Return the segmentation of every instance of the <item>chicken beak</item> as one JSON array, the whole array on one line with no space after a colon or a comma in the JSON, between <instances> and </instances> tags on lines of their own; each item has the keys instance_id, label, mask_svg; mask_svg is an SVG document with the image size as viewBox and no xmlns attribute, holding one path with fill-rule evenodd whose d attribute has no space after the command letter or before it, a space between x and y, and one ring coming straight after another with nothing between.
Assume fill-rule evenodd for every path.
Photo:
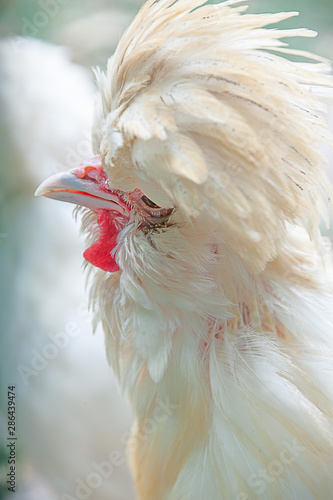
<instances>
[{"instance_id":1,"label":"chicken beak","mask_svg":"<svg viewBox=\"0 0 333 500\"><path fill-rule=\"evenodd\" d=\"M128 214L129 210L128 206L121 197L121 192L110 189L107 184L107 178L100 164L96 165L94 160L90 162L85 162L76 169L55 174L44 181L36 190L35 196L44 196L49 198L71 203L89 208L94 211L105 210L115 210L124 215Z\"/></svg>"}]
</instances>

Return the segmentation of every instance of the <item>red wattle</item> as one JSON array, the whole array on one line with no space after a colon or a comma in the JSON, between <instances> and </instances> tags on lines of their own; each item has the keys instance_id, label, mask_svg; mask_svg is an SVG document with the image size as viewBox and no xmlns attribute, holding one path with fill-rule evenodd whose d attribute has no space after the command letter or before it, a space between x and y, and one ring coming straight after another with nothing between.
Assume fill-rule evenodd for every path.
<instances>
[{"instance_id":1,"label":"red wattle","mask_svg":"<svg viewBox=\"0 0 333 500\"><path fill-rule=\"evenodd\" d=\"M110 255L117 243L117 238L119 231L116 226L112 212L105 210L100 210L98 213L98 217L97 221L100 229L100 235L98 241L85 251L84 254L85 259L95 266L100 268L105 271L111 272L115 272L119 270L119 267L114 258Z\"/></svg>"}]
</instances>

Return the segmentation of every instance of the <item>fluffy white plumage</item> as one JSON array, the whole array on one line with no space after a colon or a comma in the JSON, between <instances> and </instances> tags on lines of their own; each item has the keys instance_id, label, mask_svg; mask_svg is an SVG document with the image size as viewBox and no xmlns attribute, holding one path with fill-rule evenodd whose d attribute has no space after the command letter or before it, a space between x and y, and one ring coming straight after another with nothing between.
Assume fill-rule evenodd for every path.
<instances>
[{"instance_id":1,"label":"fluffy white plumage","mask_svg":"<svg viewBox=\"0 0 333 500\"><path fill-rule=\"evenodd\" d=\"M324 116L325 108L317 94L328 94L333 84L327 61L303 52L313 62L297 64L285 59L282 54L300 55L298 51L287 49L279 38L289 36L314 36L309 30L266 30L266 26L294 15L289 13L248 15L237 0L203 6L204 0L148 0L126 33L108 64L107 73L97 72L100 89L94 129L95 153L100 154L110 188L123 191L126 201L136 187L160 206L174 209L162 222L143 224L142 210L132 203L128 222L120 228L114 254L120 272L97 271L91 297L105 330L108 357L122 386L128 392L136 418L130 447L139 500L324 500L332 498L333 432L333 276L329 244L319 233L320 216L326 216L329 187L323 172L325 161L318 148L321 141L331 142ZM95 212L86 212L83 227L98 235Z\"/></svg>"}]
</instances>

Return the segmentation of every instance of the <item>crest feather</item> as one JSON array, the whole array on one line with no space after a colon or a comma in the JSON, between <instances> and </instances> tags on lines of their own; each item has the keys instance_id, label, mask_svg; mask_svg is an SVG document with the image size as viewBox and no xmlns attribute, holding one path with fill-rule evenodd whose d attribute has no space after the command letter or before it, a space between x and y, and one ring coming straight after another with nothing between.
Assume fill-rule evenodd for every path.
<instances>
[{"instance_id":1,"label":"crest feather","mask_svg":"<svg viewBox=\"0 0 333 500\"><path fill-rule=\"evenodd\" d=\"M280 38L299 36L313 37L316 33L303 29L288 30L267 29L268 25L296 16L296 12L255 15L244 13L247 7L242 1L231 0L208 6L201 0L151 0L144 5L122 38L105 74L99 73L101 97L96 123L104 132L95 140L112 184L125 175L157 184L190 217L201 218L221 230L234 250L256 271L263 269L268 261L274 259L284 238L287 223L304 226L313 237L316 233L321 215L326 213L327 186L323 171L325 161L318 148L321 141L332 143L324 118L325 107L318 96L332 92L333 82L329 61L306 52L287 48ZM284 58L279 53L305 57L309 62L298 64ZM122 135L122 141L110 141L110 130Z\"/></svg>"}]
</instances>

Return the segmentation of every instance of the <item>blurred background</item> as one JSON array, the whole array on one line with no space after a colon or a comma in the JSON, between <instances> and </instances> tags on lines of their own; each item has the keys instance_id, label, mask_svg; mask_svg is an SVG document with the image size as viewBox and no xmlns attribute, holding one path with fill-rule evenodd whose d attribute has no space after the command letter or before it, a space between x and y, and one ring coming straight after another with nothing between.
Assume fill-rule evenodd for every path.
<instances>
[{"instance_id":1,"label":"blurred background","mask_svg":"<svg viewBox=\"0 0 333 500\"><path fill-rule=\"evenodd\" d=\"M32 37L56 44L64 45L70 49L72 60L87 67L98 65L104 66L107 59L117 43L124 30L141 6L142 0L77 0L1 0L0 9L0 30L1 36L11 36L15 35ZM299 18L288 20L280 26L308 27L319 32L320 36L315 40L291 40L291 45L313 50L327 57L332 57L333 27L333 4L331 0L249 0L250 12L257 12L300 11ZM206 3L217 3L217 1L209 1Z\"/></svg>"},{"instance_id":2,"label":"blurred background","mask_svg":"<svg viewBox=\"0 0 333 500\"><path fill-rule=\"evenodd\" d=\"M84 244L79 233L79 225L72 219L72 206L33 197L34 190L42 180L53 173L74 167L91 154L90 134L95 87L91 66L105 65L123 32L141 5L141 0L1 0L0 9L0 256L1 280L0 285L1 331L0 369L1 381L0 408L0 498L20 500L131 500L135 498L126 458L126 443L131 421L130 412L125 400L120 397L114 378L105 360L103 334L99 327L93 338L82 266ZM285 22L285 26L308 27L320 32L316 39L291 39L289 43L333 59L333 0L251 0L250 7L251 12L300 11L300 16ZM8 458L7 437L7 386L15 386L17 436L16 493L7 493ZM329 163L333 165L330 151L325 148ZM333 130L332 112L328 117Z\"/></svg>"}]
</instances>

